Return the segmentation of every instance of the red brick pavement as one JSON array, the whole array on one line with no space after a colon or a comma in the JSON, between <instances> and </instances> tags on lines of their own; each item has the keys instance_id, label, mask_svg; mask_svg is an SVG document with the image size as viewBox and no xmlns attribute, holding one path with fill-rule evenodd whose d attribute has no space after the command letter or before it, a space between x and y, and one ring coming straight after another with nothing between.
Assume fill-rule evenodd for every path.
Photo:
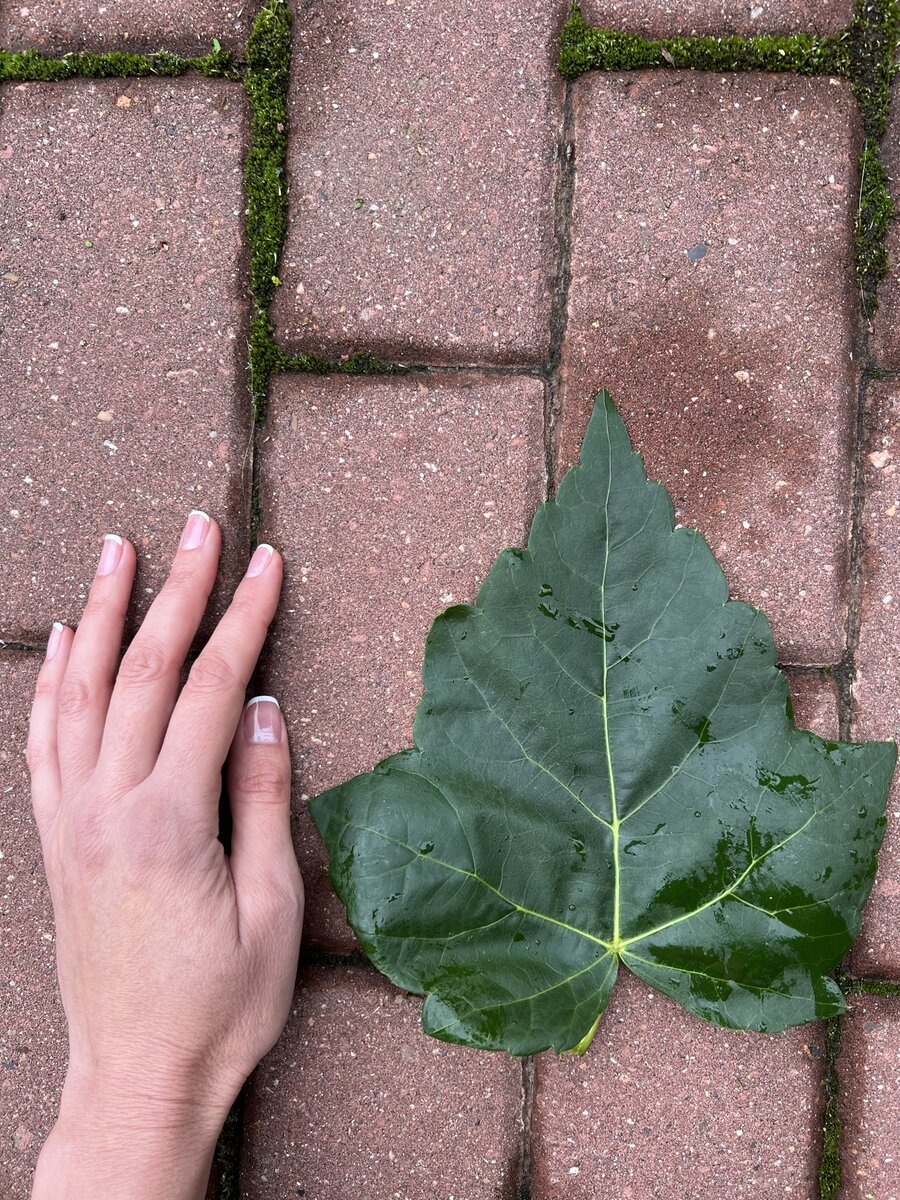
<instances>
[{"instance_id":1,"label":"red brick pavement","mask_svg":"<svg viewBox=\"0 0 900 1200\"><path fill-rule=\"evenodd\" d=\"M475 5L463 0L406 0L389 6L384 0L312 0L295 26L295 66L289 104L294 133L288 155L291 220L274 312L279 333L293 348L335 354L363 344L382 357L434 363L536 363L548 357L552 298L554 169L563 88L552 63L553 35L567 10L563 0L501 0Z\"/></svg>"},{"instance_id":2,"label":"red brick pavement","mask_svg":"<svg viewBox=\"0 0 900 1200\"><path fill-rule=\"evenodd\" d=\"M132 538L140 552L135 609L141 614L162 581L186 514L192 507L207 507L219 518L225 534L224 586L237 582L249 543L250 423L244 367L247 310L242 223L241 167L248 121L241 91L223 81L184 80L117 80L8 86L0 113L0 192L6 224L0 280L0 376L0 493L0 638L40 643L54 620L77 621L104 534L113 529ZM214 609L221 610L225 587L219 589Z\"/></svg>"},{"instance_id":3,"label":"red brick pavement","mask_svg":"<svg viewBox=\"0 0 900 1200\"><path fill-rule=\"evenodd\" d=\"M285 599L270 642L260 686L282 697L294 755L297 843L307 888L307 942L335 951L351 949L354 942L326 876L327 858L306 811L305 800L410 744L425 638L433 616L451 602L473 601L478 585L501 548L523 542L533 514L544 493L543 386L536 378L431 373L401 380L283 378L276 382L260 447L262 505L260 535L282 548L286 566Z\"/></svg>"},{"instance_id":4,"label":"red brick pavement","mask_svg":"<svg viewBox=\"0 0 900 1200\"><path fill-rule=\"evenodd\" d=\"M249 1097L240 1195L247 1200L294 1200L357 1200L361 1197L456 1197L460 1200L488 1200L514 1194L519 1169L522 1086L520 1065L506 1056L485 1054L423 1038L419 1025L421 1002L402 994L370 969L351 967L339 970L315 969L302 974L295 1007L283 1039L257 1071Z\"/></svg>"},{"instance_id":5,"label":"red brick pavement","mask_svg":"<svg viewBox=\"0 0 900 1200\"><path fill-rule=\"evenodd\" d=\"M851 230L859 125L848 85L825 78L649 72L629 75L586 74L575 86L575 195L572 222L572 277L564 348L560 435L561 468L575 460L597 386L609 388L652 475L668 487L680 519L701 529L724 567L735 594L766 609L783 662L836 663L843 656L847 554L849 439L857 370L852 360L856 295L852 280Z\"/></svg>"},{"instance_id":6,"label":"red brick pavement","mask_svg":"<svg viewBox=\"0 0 900 1200\"><path fill-rule=\"evenodd\" d=\"M592 25L642 34L649 37L736 34L750 36L803 32L832 33L846 27L852 18L853 0L584 0L582 11L584 18Z\"/></svg>"},{"instance_id":7,"label":"red brick pavement","mask_svg":"<svg viewBox=\"0 0 900 1200\"><path fill-rule=\"evenodd\" d=\"M287 347L336 354L359 350L451 368L396 377L276 377L257 441L260 531L286 552L285 600L260 676L284 701L294 749L296 837L310 898L307 944L342 953L303 968L289 1027L248 1087L239 1193L244 1197L495 1198L530 1189L530 1197L815 1197L828 1072L821 1027L765 1038L719 1032L625 979L586 1058L521 1063L440 1045L417 1030L419 1004L346 955L354 945L330 889L303 799L407 744L427 624L450 599L470 599L499 548L521 541L545 486L545 439L562 467L575 457L594 388L609 386L651 471L669 486L681 519L704 529L737 591L770 614L783 662L845 665L847 603L859 605L852 718L857 737L896 735L896 388L891 380L868 386L859 498L864 536L859 581L847 579L858 374L866 359L851 257L861 127L847 85L825 78L659 72L587 76L571 87L568 125L552 58L564 4L427 5L421 0L309 0L296 19L288 180L292 221L273 316ZM112 526L136 538L143 566L138 613L157 587L186 510L200 503L221 519L229 546L216 611L243 563L249 532L251 418L245 383L248 295L240 178L248 125L240 84L188 78L28 85L0 89L2 458L0 640L40 643L52 618L76 620L101 534ZM63 1023L53 979L52 927L21 752L37 654L0 654L0 947L0 1195L25 1200L36 1151L51 1122L65 1060ZM899 996L853 997L840 1053L843 1198L897 1200ZM1 9L0 34L10 46L206 49L212 37L239 46L256 6L109 3L96 9L38 1ZM850 15L842 2L590 0L586 16L656 33L836 30ZM864 933L850 964L857 975L899 978L896 815L892 817ZM799 725L835 730L836 685L810 672L791 677ZM892 276L871 329L878 364L898 369Z\"/></svg>"},{"instance_id":8,"label":"red brick pavement","mask_svg":"<svg viewBox=\"0 0 900 1200\"><path fill-rule=\"evenodd\" d=\"M73 49L106 49L137 51L176 50L185 55L202 55L210 52L215 37L225 49L236 50L242 48L260 6L260 0L169 0L164 4L154 4L141 0L104 0L103 4L85 0L5 0L0 7L0 45L11 50L37 49L47 53L64 53Z\"/></svg>"},{"instance_id":9,"label":"red brick pavement","mask_svg":"<svg viewBox=\"0 0 900 1200\"><path fill-rule=\"evenodd\" d=\"M867 396L865 459L865 503L863 511L863 550L860 628L853 693L853 735L859 739L900 739L900 716L897 709L900 696L900 648L898 644L898 612L900 608L900 385L885 382L870 384ZM880 867L868 908L862 936L854 949L853 965L858 974L900 980L900 780L896 777L888 806L888 828L880 856Z\"/></svg>"},{"instance_id":10,"label":"red brick pavement","mask_svg":"<svg viewBox=\"0 0 900 1200\"><path fill-rule=\"evenodd\" d=\"M29 706L39 664L34 657L0 651L0 727L4 732L0 755L0 1009L0 1196L13 1200L27 1197L39 1149L54 1122L67 1059L66 1026L56 981L53 912L43 870L38 835L32 819L24 753Z\"/></svg>"},{"instance_id":11,"label":"red brick pavement","mask_svg":"<svg viewBox=\"0 0 900 1200\"><path fill-rule=\"evenodd\" d=\"M850 1012L844 1026L839 1067L844 1091L843 1116L843 1200L900 1200L900 1142L897 1135L900 1128L900 1008L896 1000L860 995L851 999Z\"/></svg>"}]
</instances>

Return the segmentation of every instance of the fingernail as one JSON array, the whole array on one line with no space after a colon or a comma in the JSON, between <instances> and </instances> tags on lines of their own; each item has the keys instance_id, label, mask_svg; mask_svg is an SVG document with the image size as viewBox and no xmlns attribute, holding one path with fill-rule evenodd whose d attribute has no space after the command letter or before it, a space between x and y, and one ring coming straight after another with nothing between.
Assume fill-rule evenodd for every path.
<instances>
[{"instance_id":1,"label":"fingernail","mask_svg":"<svg viewBox=\"0 0 900 1200\"><path fill-rule=\"evenodd\" d=\"M97 569L97 575L102 576L110 574L117 566L121 558L123 543L122 539L119 535L106 534Z\"/></svg>"},{"instance_id":2,"label":"fingernail","mask_svg":"<svg viewBox=\"0 0 900 1200\"><path fill-rule=\"evenodd\" d=\"M52 626L50 635L47 644L45 657L48 660L52 659L58 651L61 641L62 633L64 626L59 622L54 622Z\"/></svg>"},{"instance_id":3,"label":"fingernail","mask_svg":"<svg viewBox=\"0 0 900 1200\"><path fill-rule=\"evenodd\" d=\"M246 707L243 720L244 739L251 744L279 744L282 739L282 721L278 701L272 696L260 696L252 699Z\"/></svg>"},{"instance_id":4,"label":"fingernail","mask_svg":"<svg viewBox=\"0 0 900 1200\"><path fill-rule=\"evenodd\" d=\"M193 510L189 515L181 537L179 549L192 550L201 546L205 540L210 526L210 518L206 513L199 510Z\"/></svg>"},{"instance_id":5,"label":"fingernail","mask_svg":"<svg viewBox=\"0 0 900 1200\"><path fill-rule=\"evenodd\" d=\"M274 551L271 545L263 543L258 545L251 558L246 573L248 577L257 576L263 573L271 559Z\"/></svg>"}]
</instances>

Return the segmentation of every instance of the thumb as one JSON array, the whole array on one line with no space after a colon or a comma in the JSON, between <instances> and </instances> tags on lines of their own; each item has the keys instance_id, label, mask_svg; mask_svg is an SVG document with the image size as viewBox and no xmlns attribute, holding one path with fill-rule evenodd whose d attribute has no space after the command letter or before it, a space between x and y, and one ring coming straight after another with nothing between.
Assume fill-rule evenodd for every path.
<instances>
[{"instance_id":1,"label":"thumb","mask_svg":"<svg viewBox=\"0 0 900 1200\"><path fill-rule=\"evenodd\" d=\"M291 767L286 727L277 699L269 696L258 696L249 701L242 713L229 755L228 770L228 788L232 817L231 866L240 905L242 898L268 891L280 896L293 891L303 893L290 830Z\"/></svg>"}]
</instances>

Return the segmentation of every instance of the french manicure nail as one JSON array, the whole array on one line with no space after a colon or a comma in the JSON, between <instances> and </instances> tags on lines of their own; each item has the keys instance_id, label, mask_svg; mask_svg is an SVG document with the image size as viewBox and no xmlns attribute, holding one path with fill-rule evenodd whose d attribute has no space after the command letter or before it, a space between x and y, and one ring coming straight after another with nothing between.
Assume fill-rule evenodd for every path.
<instances>
[{"instance_id":1,"label":"french manicure nail","mask_svg":"<svg viewBox=\"0 0 900 1200\"><path fill-rule=\"evenodd\" d=\"M210 526L210 518L206 513L200 510L193 510L189 515L180 540L180 550L190 550L199 548L205 540Z\"/></svg>"},{"instance_id":2,"label":"french manicure nail","mask_svg":"<svg viewBox=\"0 0 900 1200\"><path fill-rule=\"evenodd\" d=\"M46 660L50 660L54 657L58 650L61 642L62 633L64 626L58 621L53 623L47 644L46 651Z\"/></svg>"},{"instance_id":3,"label":"french manicure nail","mask_svg":"<svg viewBox=\"0 0 900 1200\"><path fill-rule=\"evenodd\" d=\"M266 568L273 555L273 546L264 543L258 545L252 556L246 572L247 576L251 577L260 575Z\"/></svg>"},{"instance_id":4,"label":"french manicure nail","mask_svg":"<svg viewBox=\"0 0 900 1200\"><path fill-rule=\"evenodd\" d=\"M243 729L245 740L251 744L279 744L282 739L282 721L278 701L272 696L258 696L249 701L245 709L243 721Z\"/></svg>"},{"instance_id":5,"label":"french manicure nail","mask_svg":"<svg viewBox=\"0 0 900 1200\"><path fill-rule=\"evenodd\" d=\"M97 576L109 575L116 567L121 559L123 543L122 537L115 534L106 534L97 569Z\"/></svg>"}]
</instances>

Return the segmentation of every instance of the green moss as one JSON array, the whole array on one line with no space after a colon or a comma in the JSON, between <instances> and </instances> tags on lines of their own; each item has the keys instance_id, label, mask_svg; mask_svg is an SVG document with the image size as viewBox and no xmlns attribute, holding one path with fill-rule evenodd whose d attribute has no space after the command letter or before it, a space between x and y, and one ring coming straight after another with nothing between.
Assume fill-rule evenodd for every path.
<instances>
[{"instance_id":1,"label":"green moss","mask_svg":"<svg viewBox=\"0 0 900 1200\"><path fill-rule=\"evenodd\" d=\"M891 83L898 68L896 60L900 25L899 0L857 0L849 29L823 38L801 34L785 37L695 37L654 40L588 26L576 4L561 32L559 70L569 80L591 69L620 70L661 67L727 72L750 70L830 75L848 78L860 110L865 141L859 168L860 190L855 233L857 278L865 316L871 319L878 307L877 290L889 272L889 258L885 242L894 210L880 148L889 117Z\"/></svg>"},{"instance_id":2,"label":"green moss","mask_svg":"<svg viewBox=\"0 0 900 1200\"><path fill-rule=\"evenodd\" d=\"M865 140L859 166L859 198L855 231L857 278L865 317L870 319L878 309L878 286L887 276L890 264L885 242L894 211L887 174L882 160L880 143L886 132L889 116L891 83L897 70L896 57L900 24L900 9L896 0L858 0L847 39L851 65L851 85L860 110Z\"/></svg>"},{"instance_id":3,"label":"green moss","mask_svg":"<svg viewBox=\"0 0 900 1200\"><path fill-rule=\"evenodd\" d=\"M847 44L851 65L852 87L861 111L865 139L880 141L886 132L890 106L890 86L897 69L896 58L900 17L897 0L857 0L851 25L847 34Z\"/></svg>"},{"instance_id":4,"label":"green moss","mask_svg":"<svg viewBox=\"0 0 900 1200\"><path fill-rule=\"evenodd\" d=\"M248 67L244 79L251 115L251 140L244 171L247 218L246 228L251 258L251 285L256 308L259 313L267 308L278 285L277 268L287 226L287 199L285 177L288 119L286 96L291 56L291 11L285 0L267 0L257 19L247 44Z\"/></svg>"},{"instance_id":5,"label":"green moss","mask_svg":"<svg viewBox=\"0 0 900 1200\"><path fill-rule=\"evenodd\" d=\"M319 355L288 356L275 341L274 328L267 311L279 285L278 269L287 229L287 191L285 179L288 126L287 94L291 53L291 11L285 0L268 0L256 21L247 45L248 68L243 79L251 111L251 142L245 164L246 232L251 258L251 288L254 310L249 337L249 378L255 421L264 419L269 382L273 374L284 372L368 374L394 372L403 369L364 353L349 355L335 362ZM258 502L252 511L258 520Z\"/></svg>"},{"instance_id":6,"label":"green moss","mask_svg":"<svg viewBox=\"0 0 900 1200\"><path fill-rule=\"evenodd\" d=\"M854 995L868 995L896 999L900 999L900 984L881 980L867 979L857 979L848 982L844 988L845 994Z\"/></svg>"},{"instance_id":7,"label":"green moss","mask_svg":"<svg viewBox=\"0 0 900 1200\"><path fill-rule=\"evenodd\" d=\"M0 50L0 82L50 82L78 78L128 78L153 76L166 77L181 75L188 71L197 71L207 76L237 79L240 73L234 57L220 48L203 57L185 58L171 52L161 51L145 55L119 52L97 53L86 51L70 53L57 57L45 55L37 51L9 52Z\"/></svg>"},{"instance_id":8,"label":"green moss","mask_svg":"<svg viewBox=\"0 0 900 1200\"><path fill-rule=\"evenodd\" d=\"M305 354L286 358L285 370L316 374L380 375L404 374L410 369L406 366L382 360L367 352L357 352L343 356L336 360L331 360L319 355Z\"/></svg>"},{"instance_id":9,"label":"green moss","mask_svg":"<svg viewBox=\"0 0 900 1200\"><path fill-rule=\"evenodd\" d=\"M561 31L559 69L564 78L572 79L591 69L622 70L669 66L674 68L722 72L745 71L791 72L806 74L848 75L850 66L847 34L819 37L801 34L784 37L680 37L653 40L632 34L594 28L587 24L576 5Z\"/></svg>"},{"instance_id":10,"label":"green moss","mask_svg":"<svg viewBox=\"0 0 900 1200\"><path fill-rule=\"evenodd\" d=\"M841 1130L839 1107L839 1092L840 1084L837 1067L841 1041L842 1018L837 1017L827 1021L825 1038L826 1048L826 1060L824 1082L826 1101L823 1119L823 1145L819 1173L819 1200L837 1200L841 1184L840 1140Z\"/></svg>"},{"instance_id":11,"label":"green moss","mask_svg":"<svg viewBox=\"0 0 900 1200\"><path fill-rule=\"evenodd\" d=\"M865 316L870 317L877 311L878 303L877 288L889 273L890 261L885 241L894 213L888 178L877 142L867 141L860 159L859 174L860 188L855 231L857 280L860 288Z\"/></svg>"},{"instance_id":12,"label":"green moss","mask_svg":"<svg viewBox=\"0 0 900 1200\"><path fill-rule=\"evenodd\" d=\"M409 369L405 366L381 360L367 352L358 352L333 360L321 355L311 354L288 355L276 342L271 319L265 311L259 311L252 323L249 336L249 368L254 417L257 422L264 420L269 381L274 374L282 373L370 375L403 374Z\"/></svg>"},{"instance_id":13,"label":"green moss","mask_svg":"<svg viewBox=\"0 0 900 1200\"><path fill-rule=\"evenodd\" d=\"M257 311L252 321L248 338L248 362L249 382L255 420L261 421L264 416L269 379L273 374L286 370L287 358L275 341L273 325L265 309Z\"/></svg>"}]
</instances>

